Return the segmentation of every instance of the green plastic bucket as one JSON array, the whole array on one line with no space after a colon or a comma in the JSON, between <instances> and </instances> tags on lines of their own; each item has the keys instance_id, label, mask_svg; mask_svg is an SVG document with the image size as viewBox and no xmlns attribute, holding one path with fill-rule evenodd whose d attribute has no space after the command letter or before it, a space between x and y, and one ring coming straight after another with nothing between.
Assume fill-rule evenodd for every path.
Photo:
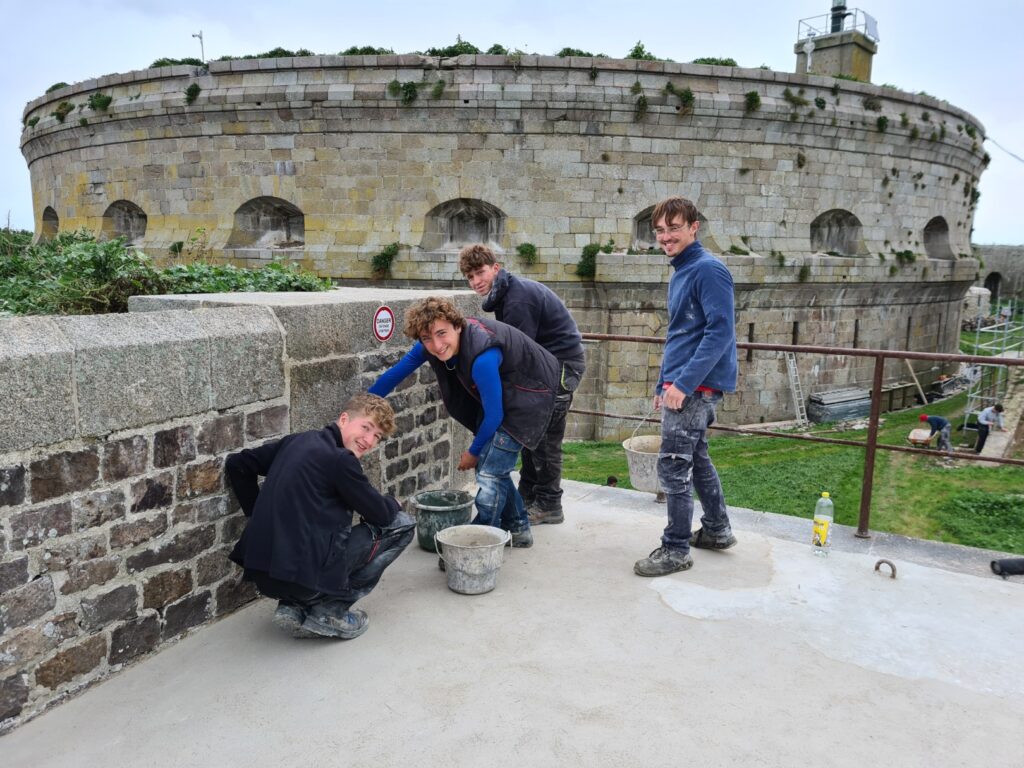
<instances>
[{"instance_id":1,"label":"green plastic bucket","mask_svg":"<svg viewBox=\"0 0 1024 768\"><path fill-rule=\"evenodd\" d=\"M417 537L420 548L435 553L434 537L437 532L453 526L470 523L474 498L469 492L458 490L431 490L417 493L411 501L415 510Z\"/></svg>"}]
</instances>

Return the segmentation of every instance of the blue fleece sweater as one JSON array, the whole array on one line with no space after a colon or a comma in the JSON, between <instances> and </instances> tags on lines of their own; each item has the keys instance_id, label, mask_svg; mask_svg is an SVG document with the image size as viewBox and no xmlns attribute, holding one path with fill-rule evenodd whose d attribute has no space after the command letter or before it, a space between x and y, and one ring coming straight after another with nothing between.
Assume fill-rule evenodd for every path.
<instances>
[{"instance_id":1,"label":"blue fleece sweater","mask_svg":"<svg viewBox=\"0 0 1024 768\"><path fill-rule=\"evenodd\" d=\"M733 279L726 266L696 241L671 261L674 271L669 281L668 294L669 322L662 366L656 391L660 394L670 383L689 397L699 385L727 392L735 391L737 374Z\"/></svg>"}]
</instances>

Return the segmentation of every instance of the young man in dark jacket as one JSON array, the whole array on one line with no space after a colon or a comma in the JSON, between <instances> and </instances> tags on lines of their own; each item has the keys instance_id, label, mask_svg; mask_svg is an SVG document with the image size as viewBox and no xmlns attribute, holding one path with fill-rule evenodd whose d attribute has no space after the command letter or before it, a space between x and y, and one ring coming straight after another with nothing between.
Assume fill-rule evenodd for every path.
<instances>
[{"instance_id":1,"label":"young man in dark jacket","mask_svg":"<svg viewBox=\"0 0 1024 768\"><path fill-rule=\"evenodd\" d=\"M411 306L406 313L404 333L417 343L398 363L379 377L369 391L384 396L427 361L436 375L442 399L450 415L475 435L472 444L460 459L458 470L475 469L478 486L475 523L500 527L511 532L511 546L528 547L534 543L523 500L509 476L523 447L534 448L543 439L555 402L559 368L556 358L513 326L487 319L465 318L448 298L428 298Z\"/></svg>"},{"instance_id":2,"label":"young man in dark jacket","mask_svg":"<svg viewBox=\"0 0 1024 768\"><path fill-rule=\"evenodd\" d=\"M562 523L564 519L561 501L562 444L566 427L566 419L576 389L585 371L585 361L581 335L567 307L553 291L541 283L514 275L502 268L491 249L481 244L474 244L461 249L459 265L471 288L484 299L482 307L485 312L493 312L497 320L517 328L550 352L558 360L560 367L555 407L543 438L534 449L523 449L519 491L528 507L530 523Z\"/></svg>"},{"instance_id":3,"label":"young man in dark jacket","mask_svg":"<svg viewBox=\"0 0 1024 768\"><path fill-rule=\"evenodd\" d=\"M299 433L230 455L225 462L226 475L249 522L229 558L245 569L245 579L252 581L263 595L280 600L273 622L298 637L322 636L350 639L362 634L368 626L367 614L350 606L375 588L383 572L411 541L415 524L393 497L380 495L364 474L358 460L394 430L394 412L384 399L361 393L350 400L336 422L318 430ZM353 512L361 515L362 523L352 527ZM261 488L258 476L266 476Z\"/></svg>"}]
</instances>

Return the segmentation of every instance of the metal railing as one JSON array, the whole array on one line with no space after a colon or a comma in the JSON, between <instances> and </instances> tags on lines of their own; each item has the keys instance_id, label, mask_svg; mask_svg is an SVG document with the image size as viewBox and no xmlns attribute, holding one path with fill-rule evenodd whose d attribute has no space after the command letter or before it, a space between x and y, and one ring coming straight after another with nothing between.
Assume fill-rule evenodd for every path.
<instances>
[{"instance_id":1,"label":"metal railing","mask_svg":"<svg viewBox=\"0 0 1024 768\"><path fill-rule=\"evenodd\" d=\"M871 15L857 8L843 8L835 8L831 13L801 19L798 23L798 40L848 31L859 31L875 42L879 41L877 22Z\"/></svg>"},{"instance_id":2,"label":"metal railing","mask_svg":"<svg viewBox=\"0 0 1024 768\"><path fill-rule=\"evenodd\" d=\"M876 451L880 450L943 457L949 456L944 451L878 443L878 432L881 407L884 369L886 360L922 360L936 362L984 363L988 365L1024 366L1024 359L955 354L801 345L785 345L748 342L737 342L737 349L777 352L809 353L836 356L869 357L875 360L871 390L871 407L866 441L818 437L813 435L774 432L765 430L713 425L709 429L726 432L856 447L866 450L860 508L856 536L863 538L870 537L869 525ZM588 333L582 333L584 340L638 342L664 345L666 339L659 337ZM964 454L957 454L957 458L997 464L1024 466L1024 460ZM643 421L647 417L629 416L573 408L571 412L580 414L610 417L628 420Z\"/></svg>"}]
</instances>

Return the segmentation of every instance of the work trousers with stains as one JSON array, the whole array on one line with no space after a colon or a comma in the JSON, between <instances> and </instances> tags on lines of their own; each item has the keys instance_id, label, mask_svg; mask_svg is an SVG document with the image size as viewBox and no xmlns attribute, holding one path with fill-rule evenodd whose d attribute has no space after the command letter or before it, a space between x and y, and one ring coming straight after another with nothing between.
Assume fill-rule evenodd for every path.
<instances>
[{"instance_id":1,"label":"work trousers with stains","mask_svg":"<svg viewBox=\"0 0 1024 768\"><path fill-rule=\"evenodd\" d=\"M479 487L475 500L477 515L473 523L497 527L516 533L529 529L530 524L522 497L511 479L510 474L517 462L522 445L500 427L479 453L476 470L476 479Z\"/></svg>"},{"instance_id":2,"label":"work trousers with stains","mask_svg":"<svg viewBox=\"0 0 1024 768\"><path fill-rule=\"evenodd\" d=\"M693 488L697 491L703 511L701 523L706 532L714 537L722 537L732 533L719 477L708 453L707 430L715 420L715 406L722 397L720 393L696 392L686 398L681 409L674 411L663 407L662 439L658 463L658 476L667 500L668 522L662 537L662 543L665 548L684 552L689 550L693 510Z\"/></svg>"},{"instance_id":3,"label":"work trousers with stains","mask_svg":"<svg viewBox=\"0 0 1024 768\"><path fill-rule=\"evenodd\" d=\"M398 558L411 541L415 532L415 521L404 512L400 512L390 527L383 528L364 522L353 526L345 545L345 557L348 574L348 586L338 594L326 594L296 584L275 579L265 572L246 569L245 578L253 582L261 594L307 610L317 605L329 606L340 611L348 610L355 602L369 594L378 583L385 569Z\"/></svg>"}]
</instances>

